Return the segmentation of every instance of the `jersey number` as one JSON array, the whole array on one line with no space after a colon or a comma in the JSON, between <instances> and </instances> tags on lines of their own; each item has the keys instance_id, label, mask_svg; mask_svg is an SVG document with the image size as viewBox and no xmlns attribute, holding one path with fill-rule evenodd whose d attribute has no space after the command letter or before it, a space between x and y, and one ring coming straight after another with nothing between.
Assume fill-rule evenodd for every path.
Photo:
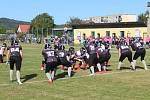
<instances>
[{"instance_id":1,"label":"jersey number","mask_svg":"<svg viewBox=\"0 0 150 100\"><path fill-rule=\"evenodd\" d=\"M19 48L11 48L11 52L16 52L14 51L19 52Z\"/></svg>"},{"instance_id":2,"label":"jersey number","mask_svg":"<svg viewBox=\"0 0 150 100\"><path fill-rule=\"evenodd\" d=\"M60 52L59 55L60 57L64 57L64 52Z\"/></svg>"},{"instance_id":3,"label":"jersey number","mask_svg":"<svg viewBox=\"0 0 150 100\"><path fill-rule=\"evenodd\" d=\"M48 57L50 57L54 56L54 51L51 51L47 52Z\"/></svg>"}]
</instances>

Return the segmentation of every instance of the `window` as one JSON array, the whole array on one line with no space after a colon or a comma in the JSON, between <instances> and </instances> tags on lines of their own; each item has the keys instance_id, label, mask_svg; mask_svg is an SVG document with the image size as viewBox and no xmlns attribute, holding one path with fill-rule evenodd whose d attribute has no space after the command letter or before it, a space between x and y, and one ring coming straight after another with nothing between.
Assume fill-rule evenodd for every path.
<instances>
[{"instance_id":1,"label":"window","mask_svg":"<svg viewBox=\"0 0 150 100\"><path fill-rule=\"evenodd\" d=\"M116 33L112 33L112 37L116 37Z\"/></svg>"},{"instance_id":2,"label":"window","mask_svg":"<svg viewBox=\"0 0 150 100\"><path fill-rule=\"evenodd\" d=\"M100 33L97 33L97 38L100 38Z\"/></svg>"},{"instance_id":3,"label":"window","mask_svg":"<svg viewBox=\"0 0 150 100\"><path fill-rule=\"evenodd\" d=\"M95 37L95 31L92 31L91 34L92 37Z\"/></svg>"},{"instance_id":4,"label":"window","mask_svg":"<svg viewBox=\"0 0 150 100\"><path fill-rule=\"evenodd\" d=\"M110 36L110 31L106 31L106 36Z\"/></svg>"},{"instance_id":5,"label":"window","mask_svg":"<svg viewBox=\"0 0 150 100\"><path fill-rule=\"evenodd\" d=\"M85 40L86 36L85 32L83 35L83 39Z\"/></svg>"},{"instance_id":6,"label":"window","mask_svg":"<svg viewBox=\"0 0 150 100\"><path fill-rule=\"evenodd\" d=\"M120 31L120 37L124 37L124 31Z\"/></svg>"}]
</instances>

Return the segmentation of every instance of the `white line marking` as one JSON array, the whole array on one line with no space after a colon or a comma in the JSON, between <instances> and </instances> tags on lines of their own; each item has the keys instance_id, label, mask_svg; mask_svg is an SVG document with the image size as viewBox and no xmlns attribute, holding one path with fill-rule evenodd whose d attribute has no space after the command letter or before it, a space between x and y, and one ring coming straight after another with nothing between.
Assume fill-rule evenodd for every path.
<instances>
[{"instance_id":1,"label":"white line marking","mask_svg":"<svg viewBox=\"0 0 150 100\"><path fill-rule=\"evenodd\" d=\"M144 73L145 70L137 70L135 71L129 70L125 71L115 72L108 72L110 71L106 72L103 72L99 74L96 74L96 76L100 76L101 74L101 76L108 75L116 74L127 73L142 72L143 71ZM74 79L86 77L90 77L89 76L93 77L95 76L87 75L81 75L83 76L79 76L68 78L60 78L55 81L58 81L63 80ZM36 81L24 82L24 84L31 84L38 83L45 82L48 80L43 80L39 81ZM0 86L8 86L12 84L6 84L8 83L4 84L0 84ZM150 70L149 68L148 70Z\"/></svg>"}]
</instances>

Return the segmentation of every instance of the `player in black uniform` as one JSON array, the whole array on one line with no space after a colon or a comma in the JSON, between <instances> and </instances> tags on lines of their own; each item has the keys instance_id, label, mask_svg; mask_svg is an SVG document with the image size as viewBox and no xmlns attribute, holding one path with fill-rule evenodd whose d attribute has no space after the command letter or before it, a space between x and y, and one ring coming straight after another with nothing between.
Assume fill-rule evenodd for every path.
<instances>
[{"instance_id":1,"label":"player in black uniform","mask_svg":"<svg viewBox=\"0 0 150 100\"><path fill-rule=\"evenodd\" d=\"M118 69L120 70L121 65L124 59L127 57L129 62L130 62L133 70L135 70L135 66L132 59L132 53L129 47L129 46L123 38L120 42L119 49L119 60Z\"/></svg>"},{"instance_id":2,"label":"player in black uniform","mask_svg":"<svg viewBox=\"0 0 150 100\"><path fill-rule=\"evenodd\" d=\"M98 47L97 48L98 60L97 61L97 65L100 69L98 70L101 71L101 65L103 65L103 71L106 71L106 63L108 59L108 55L109 57L108 52L104 44L103 43L99 43Z\"/></svg>"},{"instance_id":3,"label":"player in black uniform","mask_svg":"<svg viewBox=\"0 0 150 100\"><path fill-rule=\"evenodd\" d=\"M45 59L43 59L42 62L41 66L41 70L44 70L45 64ZM48 43L48 39L45 39L45 46L49 47L52 46ZM43 51L45 48L44 46L44 48Z\"/></svg>"},{"instance_id":4,"label":"player in black uniform","mask_svg":"<svg viewBox=\"0 0 150 100\"><path fill-rule=\"evenodd\" d=\"M10 47L8 47L7 58L7 64L9 59L10 63L10 81L14 80L13 79L13 76L14 64L16 65L16 75L17 81L19 84L20 86L22 83L20 80L20 72L22 60L22 48L20 45L19 46L17 41L14 42L13 40Z\"/></svg>"},{"instance_id":5,"label":"player in black uniform","mask_svg":"<svg viewBox=\"0 0 150 100\"><path fill-rule=\"evenodd\" d=\"M58 63L56 51L49 46L45 45L45 48L42 52L42 54L45 60L46 66L45 72L48 79L48 82L51 83L53 82L54 78L55 71L54 71L56 67L57 65L58 67Z\"/></svg>"},{"instance_id":6,"label":"player in black uniform","mask_svg":"<svg viewBox=\"0 0 150 100\"><path fill-rule=\"evenodd\" d=\"M94 40L92 41L91 42L89 46L87 51L89 55L89 59L88 63L92 74L90 75L95 75L94 66L98 65L97 64L97 55L96 50L95 41ZM101 70L102 69L98 66L97 66L99 70L100 72Z\"/></svg>"},{"instance_id":7,"label":"player in black uniform","mask_svg":"<svg viewBox=\"0 0 150 100\"><path fill-rule=\"evenodd\" d=\"M137 39L131 43L132 50L135 51L136 51L134 55L133 60L133 61L136 66L136 61L140 56L141 58L141 62L143 63L145 71L146 69L147 71L147 66L145 60L144 60L146 52L146 48L145 50L143 43L144 44L142 40L143 39Z\"/></svg>"},{"instance_id":8,"label":"player in black uniform","mask_svg":"<svg viewBox=\"0 0 150 100\"><path fill-rule=\"evenodd\" d=\"M105 58L105 65L108 66L109 61L111 57L110 51L111 47L110 43L109 42L109 41L105 42L104 43L106 55Z\"/></svg>"},{"instance_id":9,"label":"player in black uniform","mask_svg":"<svg viewBox=\"0 0 150 100\"><path fill-rule=\"evenodd\" d=\"M72 65L72 63L70 61L70 57L68 53L65 49L63 45L59 48L59 49L57 53L59 61L59 64L67 67L68 69L68 77L71 77Z\"/></svg>"}]
</instances>

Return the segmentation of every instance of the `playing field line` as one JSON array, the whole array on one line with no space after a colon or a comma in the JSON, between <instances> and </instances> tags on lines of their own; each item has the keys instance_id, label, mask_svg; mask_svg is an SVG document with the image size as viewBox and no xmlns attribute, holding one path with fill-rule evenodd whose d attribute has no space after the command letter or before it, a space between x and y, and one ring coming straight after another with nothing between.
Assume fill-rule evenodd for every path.
<instances>
[{"instance_id":1,"label":"playing field line","mask_svg":"<svg viewBox=\"0 0 150 100\"><path fill-rule=\"evenodd\" d=\"M99 74L97 74L94 76L93 76L89 74L90 75L85 75L79 76L68 78L69 77L65 78L60 78L55 81L58 81L63 80L74 79L86 77L92 77L99 76L110 75L115 74L128 73L134 73L135 72L146 71L142 69L141 71L141 69L139 70L134 71L130 70L123 71L111 72L107 71L109 72L103 72ZM34 84L48 81L46 80L42 80L38 81L34 81L26 82L23 84ZM3 83L1 84L0 85L1 86L8 86L12 84L6 84L8 83L4 84ZM149 68L148 70L150 70Z\"/></svg>"}]
</instances>

